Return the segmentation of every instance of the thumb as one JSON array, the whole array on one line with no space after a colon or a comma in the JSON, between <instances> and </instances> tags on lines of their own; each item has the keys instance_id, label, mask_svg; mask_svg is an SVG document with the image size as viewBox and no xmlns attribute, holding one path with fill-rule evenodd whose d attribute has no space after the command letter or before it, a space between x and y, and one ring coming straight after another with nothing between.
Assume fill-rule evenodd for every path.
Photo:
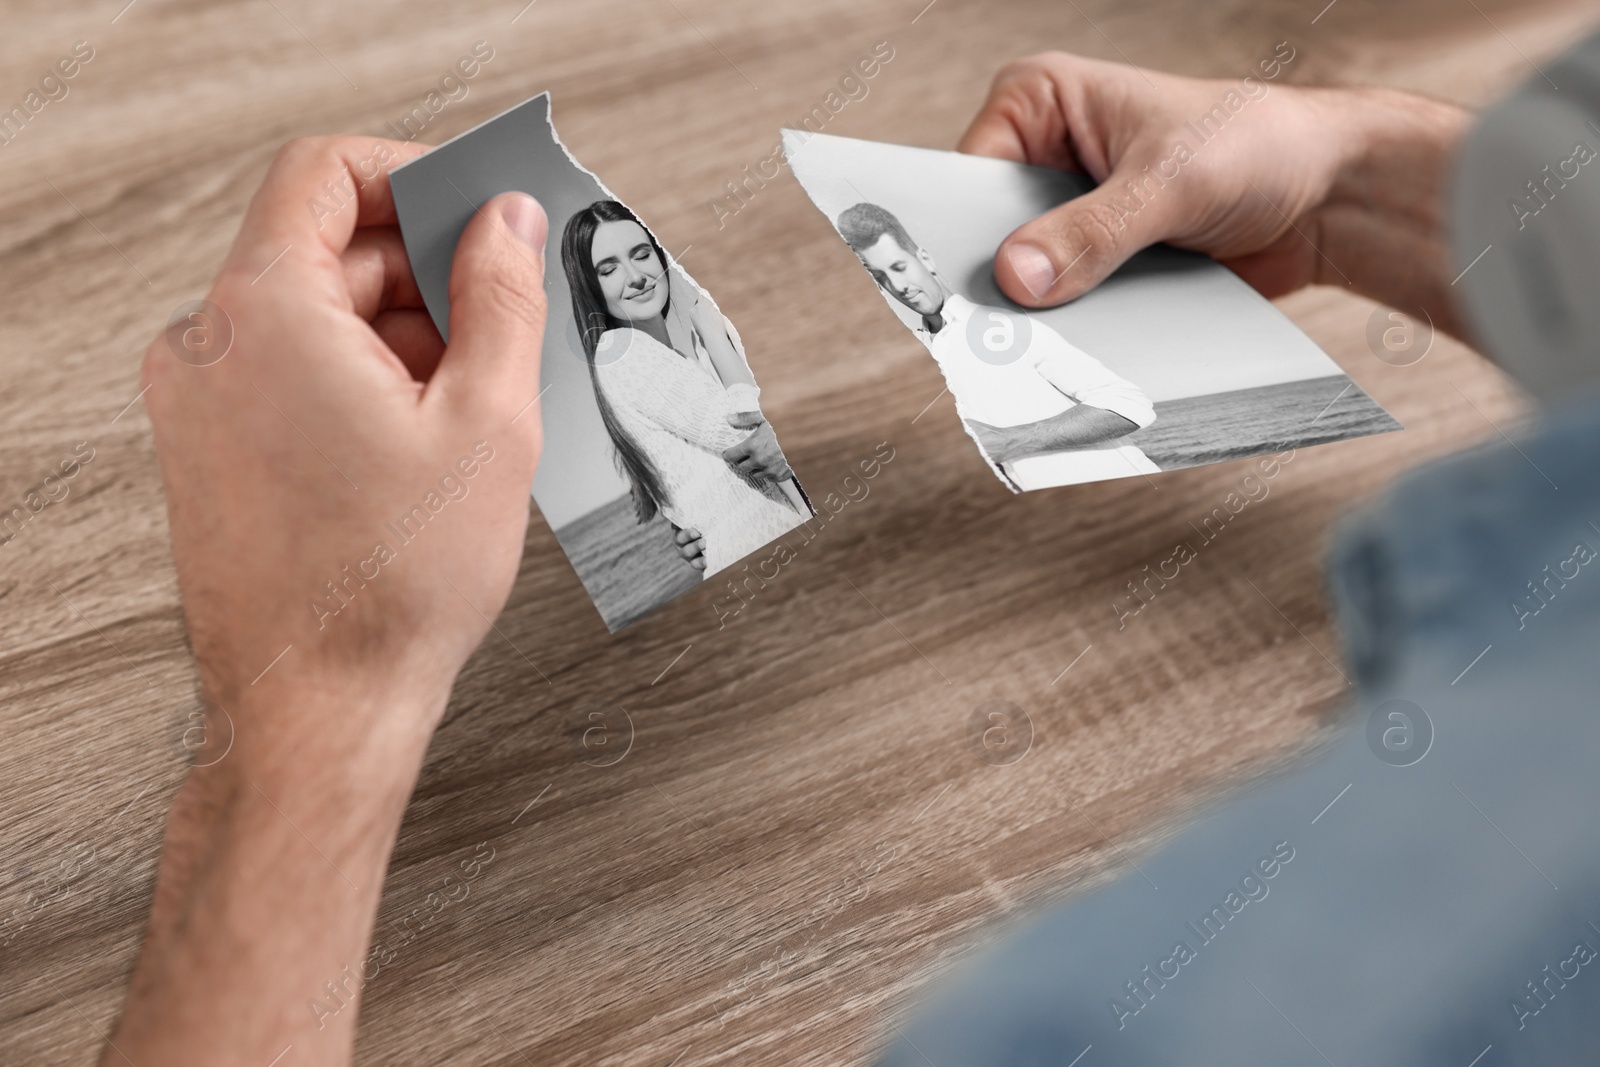
<instances>
[{"instance_id":1,"label":"thumb","mask_svg":"<svg viewBox=\"0 0 1600 1067\"><path fill-rule=\"evenodd\" d=\"M1024 306L1050 307L1072 300L1096 286L1136 252L1170 235L1169 200L1160 194L1161 179L1140 170L1139 164L1125 160L1106 180L1090 192L1073 199L1019 227L1003 241L996 255L994 271L997 284L1011 298Z\"/></svg>"},{"instance_id":2,"label":"thumb","mask_svg":"<svg viewBox=\"0 0 1600 1067\"><path fill-rule=\"evenodd\" d=\"M480 412L503 409L507 421L518 415L539 392L540 358L546 315L544 250L549 222L540 204L525 193L513 192L498 195L481 206L466 226L456 247L449 284L449 342L429 388L437 387L448 403Z\"/></svg>"}]
</instances>

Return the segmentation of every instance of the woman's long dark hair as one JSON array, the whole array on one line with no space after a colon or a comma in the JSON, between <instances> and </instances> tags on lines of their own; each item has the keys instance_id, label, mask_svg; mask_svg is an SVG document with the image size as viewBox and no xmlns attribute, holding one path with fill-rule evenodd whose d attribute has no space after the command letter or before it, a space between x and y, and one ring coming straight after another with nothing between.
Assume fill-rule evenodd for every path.
<instances>
[{"instance_id":1,"label":"woman's long dark hair","mask_svg":"<svg viewBox=\"0 0 1600 1067\"><path fill-rule=\"evenodd\" d=\"M658 469L618 420L601 387L596 367L596 349L605 331L628 325L613 318L609 313L592 260L592 241L601 222L633 221L641 226L664 269L668 262L654 236L626 206L614 200L600 200L572 215L565 228L560 252L571 296L573 315L588 366L600 415L615 448L619 469L629 480L637 521L643 525L670 503ZM661 284L669 284L664 273Z\"/></svg>"}]
</instances>

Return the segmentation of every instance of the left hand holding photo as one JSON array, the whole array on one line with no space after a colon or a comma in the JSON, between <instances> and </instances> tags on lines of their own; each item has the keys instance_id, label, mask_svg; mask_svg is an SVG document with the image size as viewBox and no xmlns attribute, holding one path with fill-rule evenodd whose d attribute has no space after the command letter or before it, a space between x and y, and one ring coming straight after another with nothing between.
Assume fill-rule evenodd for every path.
<instances>
[{"instance_id":1,"label":"left hand holding photo","mask_svg":"<svg viewBox=\"0 0 1600 1067\"><path fill-rule=\"evenodd\" d=\"M125 1012L103 1062L265 1063L294 1043L296 1063L348 1063L356 1012L317 1020L305 1003L365 952L394 835L457 673L503 607L517 572L542 438L538 404L547 222L540 204L520 192L496 197L478 209L458 244L451 281L451 343L446 347L423 307L396 221L387 170L421 153L422 147L361 137L298 139L278 152L204 304L209 350L175 327L151 344L144 361L145 396L163 476L179 590L204 697L232 718L236 740L227 760L191 772L171 812L149 929ZM274 908L303 917L280 938L252 939L247 931Z\"/></svg>"}]
</instances>

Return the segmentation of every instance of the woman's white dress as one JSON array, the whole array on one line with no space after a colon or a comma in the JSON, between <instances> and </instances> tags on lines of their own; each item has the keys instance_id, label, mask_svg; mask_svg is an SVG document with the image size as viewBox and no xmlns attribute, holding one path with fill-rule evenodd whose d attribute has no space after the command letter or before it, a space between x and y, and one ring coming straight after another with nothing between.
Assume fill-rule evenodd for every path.
<instances>
[{"instance_id":1,"label":"woman's white dress","mask_svg":"<svg viewBox=\"0 0 1600 1067\"><path fill-rule=\"evenodd\" d=\"M598 382L618 421L657 468L669 501L661 510L678 527L698 529L705 541L706 577L726 567L806 521L794 508L752 486L731 469L721 454L747 437L751 431L731 426L728 417L751 408L746 399L726 389L697 365L641 330L626 327L609 330L599 339L595 359Z\"/></svg>"}]
</instances>

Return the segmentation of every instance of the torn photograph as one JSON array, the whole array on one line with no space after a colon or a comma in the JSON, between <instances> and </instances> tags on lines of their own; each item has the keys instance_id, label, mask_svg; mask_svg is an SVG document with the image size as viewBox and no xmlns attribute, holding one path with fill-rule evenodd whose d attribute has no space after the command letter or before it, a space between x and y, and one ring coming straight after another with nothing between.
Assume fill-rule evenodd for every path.
<instances>
[{"instance_id":1,"label":"torn photograph","mask_svg":"<svg viewBox=\"0 0 1600 1067\"><path fill-rule=\"evenodd\" d=\"M759 391L736 330L637 216L570 155L552 127L549 94L541 94L394 170L390 178L404 243L431 318L448 340L448 282L456 242L478 205L501 193L518 189L539 199L549 218L546 283L548 308L540 391L545 446L531 493L604 621L613 632L810 519L814 513L761 411ZM704 570L686 561L678 546L698 534Z\"/></svg>"},{"instance_id":2,"label":"torn photograph","mask_svg":"<svg viewBox=\"0 0 1600 1067\"><path fill-rule=\"evenodd\" d=\"M1014 228L1093 187L1086 176L983 157L785 129L785 152L796 178L876 282L890 307L927 348L941 370L963 425L998 478L1015 492L1180 469L1396 430L1403 428L1282 313L1232 272L1205 256L1161 245L1142 251L1095 289L1064 307L1027 311L1002 296L992 276L994 251Z\"/></svg>"}]
</instances>

